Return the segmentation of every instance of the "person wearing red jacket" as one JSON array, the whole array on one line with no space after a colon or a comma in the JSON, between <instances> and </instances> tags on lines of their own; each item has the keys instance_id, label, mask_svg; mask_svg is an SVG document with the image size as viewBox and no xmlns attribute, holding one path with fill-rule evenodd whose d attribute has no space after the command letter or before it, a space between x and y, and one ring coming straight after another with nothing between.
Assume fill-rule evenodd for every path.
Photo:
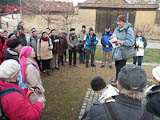
<instances>
[{"instance_id":1,"label":"person wearing red jacket","mask_svg":"<svg viewBox=\"0 0 160 120\"><path fill-rule=\"evenodd\" d=\"M10 120L37 120L40 118L43 107L43 103L45 102L45 99L42 97L37 100L39 101L37 101L32 104L29 101L23 90L17 85L17 81L16 80L18 76L20 70L20 66L16 60L5 60L0 66L0 92L5 89L8 88L14 88L19 90L21 92L12 92L1 97L1 108L5 116L6 117Z\"/></svg>"},{"instance_id":2,"label":"person wearing red jacket","mask_svg":"<svg viewBox=\"0 0 160 120\"><path fill-rule=\"evenodd\" d=\"M7 45L7 40L4 36L4 30L2 29L0 29L0 65L2 63L3 55L3 51L7 49L8 48Z\"/></svg>"}]
</instances>

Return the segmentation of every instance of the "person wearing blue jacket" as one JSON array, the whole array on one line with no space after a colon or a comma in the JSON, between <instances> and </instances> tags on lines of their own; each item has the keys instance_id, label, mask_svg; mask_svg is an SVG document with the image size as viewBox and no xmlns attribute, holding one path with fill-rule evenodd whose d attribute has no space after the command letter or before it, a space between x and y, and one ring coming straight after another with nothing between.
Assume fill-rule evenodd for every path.
<instances>
[{"instance_id":1,"label":"person wearing blue jacket","mask_svg":"<svg viewBox=\"0 0 160 120\"><path fill-rule=\"evenodd\" d=\"M126 64L127 59L125 59L123 54L124 50L126 53L124 54L130 54L129 52L125 51L129 47L133 47L135 44L135 37L133 28L131 23L128 23L127 20L126 15L122 14L123 15L119 15L117 19L117 24L118 26L116 27L114 32L111 38L114 37L116 37L117 40L114 41L114 44L118 47L113 47L112 52L112 60L116 61L115 62L116 74L116 80L117 82L118 75L122 67L124 67Z\"/></svg>"},{"instance_id":2,"label":"person wearing blue jacket","mask_svg":"<svg viewBox=\"0 0 160 120\"><path fill-rule=\"evenodd\" d=\"M110 42L109 42L112 35L112 30L111 32L110 26L106 26L105 28L105 32L103 33L101 37L101 41L103 53L102 63L101 68L105 67L106 61L106 55L108 55L108 63L110 68L112 68L112 46Z\"/></svg>"},{"instance_id":3,"label":"person wearing blue jacket","mask_svg":"<svg viewBox=\"0 0 160 120\"><path fill-rule=\"evenodd\" d=\"M93 28L89 28L89 33L86 37L85 40L85 45L84 43L86 55L86 68L88 68L89 61L89 57L91 53L91 66L95 67L94 60L95 53L96 47L96 46L98 43L98 41L96 35L93 30Z\"/></svg>"}]
</instances>

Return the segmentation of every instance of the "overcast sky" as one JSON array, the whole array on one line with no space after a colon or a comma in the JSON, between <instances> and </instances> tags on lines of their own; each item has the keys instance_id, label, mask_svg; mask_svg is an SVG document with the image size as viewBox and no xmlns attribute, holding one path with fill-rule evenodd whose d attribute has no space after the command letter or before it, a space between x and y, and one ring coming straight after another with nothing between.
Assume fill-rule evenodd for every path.
<instances>
[{"instance_id":1,"label":"overcast sky","mask_svg":"<svg viewBox=\"0 0 160 120\"><path fill-rule=\"evenodd\" d=\"M74 4L75 7L78 3L79 2L83 2L87 0L54 0L56 1L60 1L73 2Z\"/></svg>"}]
</instances>

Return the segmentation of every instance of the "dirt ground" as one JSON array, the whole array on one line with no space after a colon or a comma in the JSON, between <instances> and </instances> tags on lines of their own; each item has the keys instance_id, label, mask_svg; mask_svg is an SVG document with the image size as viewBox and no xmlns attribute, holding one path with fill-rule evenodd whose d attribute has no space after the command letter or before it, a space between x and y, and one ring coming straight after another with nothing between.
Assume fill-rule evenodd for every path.
<instances>
[{"instance_id":1,"label":"dirt ground","mask_svg":"<svg viewBox=\"0 0 160 120\"><path fill-rule=\"evenodd\" d=\"M107 66L104 68L100 68L100 64L96 64L96 73L94 68L92 73L92 67L86 68L85 69L85 65L81 64L83 65L78 64L77 67L69 68L67 63L66 66L52 72L52 76L42 76L43 85L44 85L46 92L46 100L47 100L45 109L43 111L42 115L41 120L77 120L85 94L85 93L90 86L90 82L93 78L97 76L102 76L100 77L104 78L107 83L109 79L114 77L115 75L115 68L111 69ZM152 78L151 71L153 67L149 66L143 66L143 67L147 73L149 79Z\"/></svg>"}]
</instances>

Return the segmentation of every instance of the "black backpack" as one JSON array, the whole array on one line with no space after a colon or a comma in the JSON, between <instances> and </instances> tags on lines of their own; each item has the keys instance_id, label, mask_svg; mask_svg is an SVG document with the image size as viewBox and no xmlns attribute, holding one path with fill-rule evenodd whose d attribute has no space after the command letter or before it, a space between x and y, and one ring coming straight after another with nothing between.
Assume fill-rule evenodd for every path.
<instances>
[{"instance_id":1,"label":"black backpack","mask_svg":"<svg viewBox=\"0 0 160 120\"><path fill-rule=\"evenodd\" d=\"M19 89L11 87L7 88L6 88L2 90L0 90L0 120L9 120L5 115L3 112L1 100L2 96L9 94L9 93L18 92L22 95L23 95L21 91Z\"/></svg>"}]
</instances>

